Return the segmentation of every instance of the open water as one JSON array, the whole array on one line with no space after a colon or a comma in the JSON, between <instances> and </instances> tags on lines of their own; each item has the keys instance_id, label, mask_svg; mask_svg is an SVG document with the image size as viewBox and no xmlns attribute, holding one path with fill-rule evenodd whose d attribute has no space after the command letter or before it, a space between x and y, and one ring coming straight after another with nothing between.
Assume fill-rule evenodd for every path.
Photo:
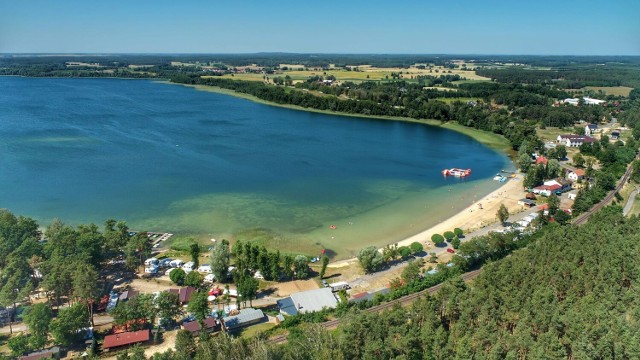
<instances>
[{"instance_id":1,"label":"open water","mask_svg":"<svg viewBox=\"0 0 640 360\"><path fill-rule=\"evenodd\" d=\"M275 235L274 245L290 251L310 251L326 247L347 258L366 244L383 245L415 233L446 218L498 186L490 177L510 164L507 157L457 132L418 124L327 115L268 106L235 97L146 80L37 78L0 77L0 207L39 220L44 226L57 217L70 224L94 222L101 225L108 218L125 219L132 228L200 235L204 237ZM444 178L439 171L449 167L472 168L474 174L466 180Z\"/></svg>"}]
</instances>

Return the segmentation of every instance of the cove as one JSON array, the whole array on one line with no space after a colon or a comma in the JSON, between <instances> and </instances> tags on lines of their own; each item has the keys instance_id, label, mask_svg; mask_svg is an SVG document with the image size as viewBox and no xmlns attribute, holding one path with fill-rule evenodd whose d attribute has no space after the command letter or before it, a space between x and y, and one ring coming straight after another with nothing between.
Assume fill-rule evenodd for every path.
<instances>
[{"instance_id":1,"label":"cove","mask_svg":"<svg viewBox=\"0 0 640 360\"><path fill-rule=\"evenodd\" d=\"M507 157L462 134L441 128L419 124L321 114L274 107L230 96L146 80L34 78L0 77L0 202L0 207L34 218L46 226L55 216L70 224L94 222L100 225L108 218L125 219L131 228L197 235L206 238L274 235L272 246L287 252L314 254L321 248L331 249L340 259L352 256L365 245L386 245L423 230L449 217L498 186L490 177L510 164ZM473 168L473 175L464 181L443 177L439 171L450 167Z\"/></svg>"}]
</instances>

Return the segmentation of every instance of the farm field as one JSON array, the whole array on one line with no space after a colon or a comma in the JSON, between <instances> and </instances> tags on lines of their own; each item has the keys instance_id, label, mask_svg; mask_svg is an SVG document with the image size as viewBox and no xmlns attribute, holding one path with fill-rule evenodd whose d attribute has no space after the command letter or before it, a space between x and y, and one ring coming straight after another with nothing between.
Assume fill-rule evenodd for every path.
<instances>
[{"instance_id":1,"label":"farm field","mask_svg":"<svg viewBox=\"0 0 640 360\"><path fill-rule=\"evenodd\" d=\"M582 89L588 90L591 90L597 92L600 90L604 91L606 95L623 96L628 98L630 91L634 89L630 87L621 86L611 87L602 87L588 86Z\"/></svg>"}]
</instances>

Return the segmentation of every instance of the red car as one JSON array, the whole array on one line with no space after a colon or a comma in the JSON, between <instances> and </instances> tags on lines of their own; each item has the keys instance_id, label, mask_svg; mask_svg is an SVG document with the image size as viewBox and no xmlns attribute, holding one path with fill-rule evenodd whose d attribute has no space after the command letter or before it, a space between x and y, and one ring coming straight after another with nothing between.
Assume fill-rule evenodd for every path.
<instances>
[{"instance_id":1,"label":"red car","mask_svg":"<svg viewBox=\"0 0 640 360\"><path fill-rule=\"evenodd\" d=\"M454 249L450 248L446 248L448 249L446 251L450 253L455 253Z\"/></svg>"}]
</instances>

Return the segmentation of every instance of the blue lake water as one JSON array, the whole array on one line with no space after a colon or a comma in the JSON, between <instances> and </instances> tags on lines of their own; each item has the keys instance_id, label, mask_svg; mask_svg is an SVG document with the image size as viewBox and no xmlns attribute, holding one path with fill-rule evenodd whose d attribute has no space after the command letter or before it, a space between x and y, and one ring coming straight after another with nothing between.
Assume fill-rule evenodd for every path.
<instances>
[{"instance_id":1,"label":"blue lake water","mask_svg":"<svg viewBox=\"0 0 640 360\"><path fill-rule=\"evenodd\" d=\"M57 217L70 224L93 222L101 224L108 218L125 219L132 228L227 237L247 229L265 229L279 235L283 245L304 251L320 246L332 248L342 256L351 255L364 244L384 245L434 224L464 207L450 193L482 196L498 186L489 178L509 164L508 158L464 135L441 128L410 123L327 115L273 107L226 95L202 91L187 87L144 80L96 79L45 79L0 77L0 207L38 219L44 226ZM473 168L473 175L465 181L443 178L439 171L449 167ZM327 227L332 224L351 229L339 237Z\"/></svg>"}]
</instances>

